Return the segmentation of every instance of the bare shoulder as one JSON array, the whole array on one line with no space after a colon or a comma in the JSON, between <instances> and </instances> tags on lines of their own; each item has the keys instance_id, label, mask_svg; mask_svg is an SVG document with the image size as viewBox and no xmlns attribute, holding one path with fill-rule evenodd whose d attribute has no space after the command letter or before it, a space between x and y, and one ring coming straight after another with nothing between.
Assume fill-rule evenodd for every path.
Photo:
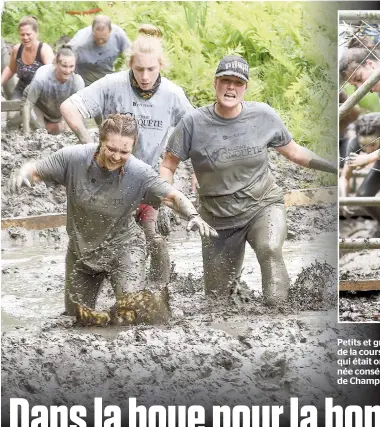
<instances>
[{"instance_id":1,"label":"bare shoulder","mask_svg":"<svg viewBox=\"0 0 380 427\"><path fill-rule=\"evenodd\" d=\"M44 64L48 64L52 63L55 55L50 45L46 43L43 43L41 50L41 57Z\"/></svg>"},{"instance_id":2,"label":"bare shoulder","mask_svg":"<svg viewBox=\"0 0 380 427\"><path fill-rule=\"evenodd\" d=\"M17 54L18 51L21 45L21 43L19 43L14 46L13 47L11 52L12 56L13 54Z\"/></svg>"}]
</instances>

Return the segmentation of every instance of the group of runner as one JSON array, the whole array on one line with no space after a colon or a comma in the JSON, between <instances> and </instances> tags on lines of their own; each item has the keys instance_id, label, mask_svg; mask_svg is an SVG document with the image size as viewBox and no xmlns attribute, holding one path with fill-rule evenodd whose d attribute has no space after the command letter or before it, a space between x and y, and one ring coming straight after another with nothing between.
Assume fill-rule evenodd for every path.
<instances>
[{"instance_id":1,"label":"group of runner","mask_svg":"<svg viewBox=\"0 0 380 427\"><path fill-rule=\"evenodd\" d=\"M357 191L357 197L374 197L380 190L380 113L372 113L360 115L360 110L356 105L347 115L342 118L341 122L347 122L347 117L351 116L354 121L354 130L346 145L341 149L342 171L339 182L339 189L341 198L349 195L349 182L354 170L373 163L373 165ZM357 88L361 87L367 79L380 69L380 49L376 48L379 40L366 36L359 38L355 38L341 56L339 64L339 71L341 79L348 82ZM380 237L380 207L363 207L371 217L377 221L376 225L371 233L372 237ZM370 89L371 93L380 93L380 80ZM346 215L350 215L350 211L344 207Z\"/></svg>"},{"instance_id":2,"label":"group of runner","mask_svg":"<svg viewBox=\"0 0 380 427\"><path fill-rule=\"evenodd\" d=\"M332 173L338 172L336 166L296 143L277 113L265 103L243 100L249 80L249 63L239 56L225 56L218 63L214 79L215 103L196 109L189 102L182 88L161 75L165 62L161 33L155 26L145 25L140 28L140 34L133 43L105 16L95 18L93 25L80 31L69 44L58 51L54 65L46 63L38 69L23 98L28 101L24 110L33 111L37 107L41 110L48 132L53 129L48 123L66 122L82 144L63 148L45 159L23 165L11 178L12 191L36 181L57 182L67 188L67 228L69 242L66 259L66 281L65 302L67 314L75 314L74 300L93 309L101 282L108 275L118 297L127 292L137 292L145 288L145 247L143 235L134 218L141 224L152 257L151 280L167 284L170 279L170 265L166 238L156 231L156 223L165 223L166 207L172 208L189 220L187 230L198 229L202 240L205 293L217 297L232 293L240 279L246 241L255 250L261 268L263 293L267 305L280 305L288 298L289 279L282 255L282 248L286 235L286 221L283 193L274 180L268 165L268 148L273 148L291 161L301 166ZM198 184L200 207L198 212L184 195L171 186L179 162L191 159ZM29 65L32 58L24 56L28 49L36 51L37 32L27 17L20 21L21 46L14 47L8 69L3 71L2 82L19 68L17 60ZM46 99L57 99L61 119L42 108L44 86L42 78L59 81L56 86L70 84L65 101L52 90ZM110 62L127 50L129 70L114 73ZM94 143L84 123L86 118L95 118L100 125L98 143ZM111 51L116 56L99 60ZM175 129L168 139L170 127ZM53 132L63 130L58 125Z\"/></svg>"}]
</instances>

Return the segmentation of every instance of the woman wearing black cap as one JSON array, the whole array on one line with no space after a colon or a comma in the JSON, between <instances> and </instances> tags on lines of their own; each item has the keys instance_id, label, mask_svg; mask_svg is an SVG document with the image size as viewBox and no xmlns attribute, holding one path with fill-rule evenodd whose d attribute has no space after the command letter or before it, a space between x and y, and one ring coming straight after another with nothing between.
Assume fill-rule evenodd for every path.
<instances>
[{"instance_id":1,"label":"woman wearing black cap","mask_svg":"<svg viewBox=\"0 0 380 427\"><path fill-rule=\"evenodd\" d=\"M220 61L215 76L214 84L216 95L216 103L195 110L182 118L169 140L160 172L162 177L171 182L179 162L190 158L199 183L200 213L203 219L217 230L219 235L202 241L205 288L206 294L228 295L240 278L246 241L254 249L261 267L263 292L267 303L271 305L279 304L288 298L289 279L282 255L282 247L287 232L283 193L276 184L268 166L268 147L272 147L290 160L302 166L332 173L338 172L336 166L296 143L275 111L264 103L243 101L249 77L249 68L245 59L234 56L226 56Z\"/></svg>"}]
</instances>

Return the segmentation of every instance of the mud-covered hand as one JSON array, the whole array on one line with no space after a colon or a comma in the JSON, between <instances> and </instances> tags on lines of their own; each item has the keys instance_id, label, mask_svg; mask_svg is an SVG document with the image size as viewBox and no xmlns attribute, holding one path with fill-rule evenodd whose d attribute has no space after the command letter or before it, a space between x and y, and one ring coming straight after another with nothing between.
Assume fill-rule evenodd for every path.
<instances>
[{"instance_id":1,"label":"mud-covered hand","mask_svg":"<svg viewBox=\"0 0 380 427\"><path fill-rule=\"evenodd\" d=\"M161 205L159 209L156 225L157 232L164 236L168 236L170 234L171 230L171 220L174 220L177 225L180 223L180 219L175 215L174 211L165 205Z\"/></svg>"},{"instance_id":2,"label":"mud-covered hand","mask_svg":"<svg viewBox=\"0 0 380 427\"><path fill-rule=\"evenodd\" d=\"M218 235L217 231L206 223L200 216L199 214L192 214L188 223L186 229L188 232L198 230L200 235L203 237L217 237Z\"/></svg>"},{"instance_id":3,"label":"mud-covered hand","mask_svg":"<svg viewBox=\"0 0 380 427\"><path fill-rule=\"evenodd\" d=\"M12 192L18 192L23 185L30 187L35 169L32 163L26 163L19 169L15 171L11 174L9 186L9 190Z\"/></svg>"}]
</instances>

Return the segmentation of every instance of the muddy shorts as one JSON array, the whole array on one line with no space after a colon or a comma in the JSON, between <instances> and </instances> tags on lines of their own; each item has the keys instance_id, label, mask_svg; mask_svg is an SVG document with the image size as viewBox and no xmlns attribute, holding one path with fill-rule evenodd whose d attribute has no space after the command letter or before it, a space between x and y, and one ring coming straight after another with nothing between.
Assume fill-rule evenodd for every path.
<instances>
[{"instance_id":1,"label":"muddy shorts","mask_svg":"<svg viewBox=\"0 0 380 427\"><path fill-rule=\"evenodd\" d=\"M145 268L146 246L145 239L139 237L124 245L122 245L115 250L104 253L98 257L98 263L96 256L93 256L90 261L78 258L75 252L68 248L66 256L65 289L65 306L67 314L71 315L75 315L75 303L79 303L87 306L90 308L95 308L95 303L103 281L107 277L110 281L117 297L121 296L123 293L141 291L145 286Z\"/></svg>"},{"instance_id":2,"label":"muddy shorts","mask_svg":"<svg viewBox=\"0 0 380 427\"><path fill-rule=\"evenodd\" d=\"M158 215L158 211L151 206L146 204L140 204L138 207L136 214L136 220L138 223L142 223L151 222L155 223Z\"/></svg>"},{"instance_id":3,"label":"muddy shorts","mask_svg":"<svg viewBox=\"0 0 380 427\"><path fill-rule=\"evenodd\" d=\"M205 288L206 294L223 295L228 295L236 280L240 279L247 241L255 252L261 268L263 288L264 294L274 293L276 285L282 283L287 286L289 280L282 256L282 248L287 231L285 206L281 203L274 203L263 208L243 227L218 230L219 237L202 238L202 248Z\"/></svg>"}]
</instances>

